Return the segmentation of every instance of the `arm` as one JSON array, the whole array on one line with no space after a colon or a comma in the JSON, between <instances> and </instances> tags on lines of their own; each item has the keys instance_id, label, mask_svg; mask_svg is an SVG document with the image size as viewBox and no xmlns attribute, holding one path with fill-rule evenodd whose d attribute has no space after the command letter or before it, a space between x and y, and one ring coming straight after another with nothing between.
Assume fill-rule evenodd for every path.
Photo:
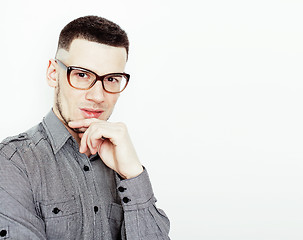
<instances>
[{"instance_id":1,"label":"arm","mask_svg":"<svg viewBox=\"0 0 303 240\"><path fill-rule=\"evenodd\" d=\"M169 221L162 210L156 208L155 203L156 202L148 175L146 171L142 166L136 154L135 150L128 134L126 126L121 123L113 123L93 118L69 122L69 126L73 128L86 128L85 134L80 134L81 141L80 144L80 152L93 154L98 153L104 163L110 168L114 170L117 174L116 180L117 184L117 190L120 196L124 212L124 224L125 228L122 229L122 233L123 239L132 240L141 240L158 239L165 240L169 239L168 235L169 229Z\"/></svg>"},{"instance_id":2,"label":"arm","mask_svg":"<svg viewBox=\"0 0 303 240\"><path fill-rule=\"evenodd\" d=\"M156 200L153 194L152 188L147 171L145 170L137 177L130 179L122 180L118 175L116 178L118 192L120 197L124 212L124 227L122 230L122 239L141 240L152 240L156 239L167 240L169 239L168 235L170 226L169 220L165 214L161 209L156 208L155 204Z\"/></svg>"},{"instance_id":3,"label":"arm","mask_svg":"<svg viewBox=\"0 0 303 240\"><path fill-rule=\"evenodd\" d=\"M44 228L45 228L44 223L41 218L38 217L35 209L35 205L31 188L25 172L23 170L14 160L20 158L14 149L6 145L0 145L0 239L16 239L14 240L23 239L42 240L46 239Z\"/></svg>"}]
</instances>

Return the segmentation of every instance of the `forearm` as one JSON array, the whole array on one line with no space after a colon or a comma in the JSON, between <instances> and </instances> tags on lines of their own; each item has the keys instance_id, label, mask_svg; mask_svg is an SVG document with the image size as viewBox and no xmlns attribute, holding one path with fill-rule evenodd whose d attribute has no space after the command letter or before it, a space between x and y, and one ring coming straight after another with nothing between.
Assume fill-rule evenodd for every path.
<instances>
[{"instance_id":1,"label":"forearm","mask_svg":"<svg viewBox=\"0 0 303 240\"><path fill-rule=\"evenodd\" d=\"M124 213L124 228L121 232L125 232L126 239L137 240L150 240L158 239L165 240L169 239L168 234L170 225L169 220L163 211L155 206L156 199L155 199L149 177L145 169L140 175L134 178L125 180L117 179L118 184L117 184L119 196L120 196Z\"/></svg>"}]
</instances>

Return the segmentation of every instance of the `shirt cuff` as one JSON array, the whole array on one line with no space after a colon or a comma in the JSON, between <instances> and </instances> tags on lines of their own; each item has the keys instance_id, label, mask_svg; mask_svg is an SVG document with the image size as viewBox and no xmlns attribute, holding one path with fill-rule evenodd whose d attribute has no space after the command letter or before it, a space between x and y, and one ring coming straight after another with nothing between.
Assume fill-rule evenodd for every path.
<instances>
[{"instance_id":1,"label":"shirt cuff","mask_svg":"<svg viewBox=\"0 0 303 240\"><path fill-rule=\"evenodd\" d=\"M151 183L147 172L145 168L142 173L136 177L130 179L126 179L122 180L116 173L117 191L121 199L122 206L125 211L130 210L136 210L146 208L155 202L155 200L153 192Z\"/></svg>"}]
</instances>

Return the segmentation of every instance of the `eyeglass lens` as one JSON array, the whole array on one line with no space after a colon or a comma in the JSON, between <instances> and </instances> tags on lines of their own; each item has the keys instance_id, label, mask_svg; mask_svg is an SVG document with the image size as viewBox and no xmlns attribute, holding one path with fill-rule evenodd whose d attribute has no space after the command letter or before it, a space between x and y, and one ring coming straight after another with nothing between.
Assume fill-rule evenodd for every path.
<instances>
[{"instance_id":1,"label":"eyeglass lens","mask_svg":"<svg viewBox=\"0 0 303 240\"><path fill-rule=\"evenodd\" d=\"M75 87L78 88L82 89L86 89L90 88L93 83L96 79L96 75L90 72L82 70L83 69L72 69L70 73L70 84ZM120 74L111 74L106 76L103 80L103 85L106 91L113 92L118 92L122 91L125 87L127 83L127 79L124 75Z\"/></svg>"}]
</instances>

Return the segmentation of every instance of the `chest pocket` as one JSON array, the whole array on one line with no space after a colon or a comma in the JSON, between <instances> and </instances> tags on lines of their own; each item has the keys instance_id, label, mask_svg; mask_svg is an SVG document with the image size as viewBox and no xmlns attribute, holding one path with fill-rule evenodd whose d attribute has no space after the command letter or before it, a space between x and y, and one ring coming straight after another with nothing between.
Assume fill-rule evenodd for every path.
<instances>
[{"instance_id":1,"label":"chest pocket","mask_svg":"<svg viewBox=\"0 0 303 240\"><path fill-rule=\"evenodd\" d=\"M41 214L45 222L47 239L51 240L68 239L79 239L79 235L81 231L81 227L82 225L79 208L79 201L75 198L71 199L53 202L48 201L40 203Z\"/></svg>"}]
</instances>

